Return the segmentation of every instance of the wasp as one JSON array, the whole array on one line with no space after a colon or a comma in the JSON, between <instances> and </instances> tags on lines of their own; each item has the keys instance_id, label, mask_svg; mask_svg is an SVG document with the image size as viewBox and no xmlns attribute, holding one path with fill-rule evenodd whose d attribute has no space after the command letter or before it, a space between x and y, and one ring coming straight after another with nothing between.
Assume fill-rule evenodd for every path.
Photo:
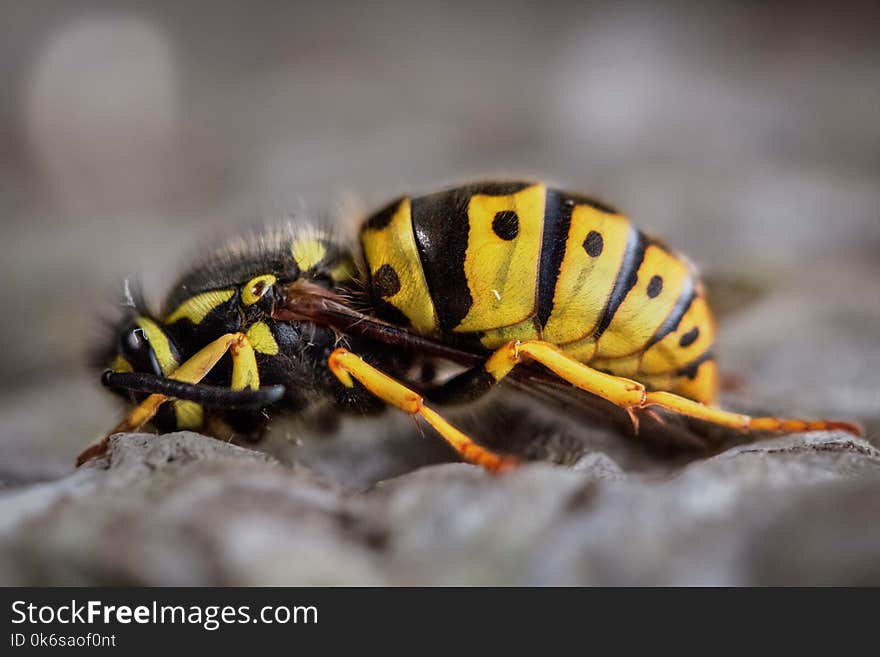
<instances>
[{"instance_id":1,"label":"wasp","mask_svg":"<svg viewBox=\"0 0 880 657\"><path fill-rule=\"evenodd\" d=\"M161 432L190 428L217 436L260 436L272 412L300 412L319 402L329 402L342 412L369 413L391 406L425 420L464 460L494 471L516 465L517 458L485 448L436 412L435 405L473 402L509 378L537 387L563 384L627 410L636 428L640 411L671 413L746 432L785 432L838 429L858 434L859 426L848 422L747 416L717 407L719 374L714 354L715 323L697 272L685 257L638 229L625 215L594 199L536 183L507 181L473 184L422 196L400 198L363 221L355 247L317 231L289 225L230 243L180 279L170 292L160 313L151 313L139 299L116 329L105 354L104 385L128 398L134 405L116 428L80 455L80 463L105 452L111 434L136 430L150 422ZM418 360L454 362L462 371L440 382L416 381L410 373Z\"/></svg>"}]
</instances>

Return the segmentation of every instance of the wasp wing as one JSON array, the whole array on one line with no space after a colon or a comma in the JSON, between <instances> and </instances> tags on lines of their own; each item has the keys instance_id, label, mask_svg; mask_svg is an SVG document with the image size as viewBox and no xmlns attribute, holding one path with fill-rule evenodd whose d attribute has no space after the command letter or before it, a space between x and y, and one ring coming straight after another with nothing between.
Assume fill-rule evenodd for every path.
<instances>
[{"instance_id":1,"label":"wasp wing","mask_svg":"<svg viewBox=\"0 0 880 657\"><path fill-rule=\"evenodd\" d=\"M461 365L474 366L484 362L485 356L444 343L439 340L418 335L400 327L357 310L350 299L312 283L299 281L287 288L288 299L285 303L275 308L272 315L274 319L281 321L309 321L332 328L343 334L363 336L391 346L399 347L407 351L429 357L443 358Z\"/></svg>"},{"instance_id":2,"label":"wasp wing","mask_svg":"<svg viewBox=\"0 0 880 657\"><path fill-rule=\"evenodd\" d=\"M702 452L713 451L719 438L714 430L707 431L704 423L661 411L636 411L637 427L626 410L596 396L580 390L564 382L549 381L546 377L534 378L527 373L513 374L510 385L526 395L539 401L544 407L556 409L571 421L610 430L622 435L632 437L656 447L697 450Z\"/></svg>"},{"instance_id":3,"label":"wasp wing","mask_svg":"<svg viewBox=\"0 0 880 657\"><path fill-rule=\"evenodd\" d=\"M705 430L704 423L664 413L638 412L638 427L634 428L632 419L626 411L607 401L578 389L560 380L548 370L532 364L525 364L515 368L501 385L515 390L545 406L561 410L568 418L579 424L607 428L626 435L638 434L638 438L655 445L671 445L706 451L718 438ZM296 288L289 291L288 301L274 310L273 317L281 321L310 321L331 327L343 334L363 336L425 357L443 359L464 367L475 367L483 364L487 357L485 353L478 353L444 343L438 339L418 335L353 308L351 301L314 284L296 284Z\"/></svg>"}]
</instances>

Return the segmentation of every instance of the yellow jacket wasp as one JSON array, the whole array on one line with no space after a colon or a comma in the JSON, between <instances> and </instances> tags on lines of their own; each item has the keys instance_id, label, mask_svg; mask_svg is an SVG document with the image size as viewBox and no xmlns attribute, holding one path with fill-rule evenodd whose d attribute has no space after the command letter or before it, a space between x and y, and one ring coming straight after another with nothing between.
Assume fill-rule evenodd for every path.
<instances>
[{"instance_id":1,"label":"yellow jacket wasp","mask_svg":"<svg viewBox=\"0 0 880 657\"><path fill-rule=\"evenodd\" d=\"M718 372L713 353L715 324L696 271L684 257L637 229L626 217L597 200L530 182L493 182L460 187L425 196L398 199L362 223L359 254L323 235L281 228L232 244L186 275L174 287L161 314L153 315L139 302L116 331L115 342L105 352L104 385L127 396L136 405L112 432L80 455L80 463L104 452L111 433L136 430L152 420L158 430L194 429L217 435L260 435L270 412L297 412L322 399L345 411L372 412L389 405L424 419L466 460L495 471L518 462L482 447L438 414L430 404L466 403L484 394L508 376L535 386L561 381L627 410L635 423L643 409L659 409L739 430L781 432L840 429L859 434L859 427L847 422L745 416L717 408ZM466 370L435 386L405 380L415 358L449 360Z\"/></svg>"}]
</instances>

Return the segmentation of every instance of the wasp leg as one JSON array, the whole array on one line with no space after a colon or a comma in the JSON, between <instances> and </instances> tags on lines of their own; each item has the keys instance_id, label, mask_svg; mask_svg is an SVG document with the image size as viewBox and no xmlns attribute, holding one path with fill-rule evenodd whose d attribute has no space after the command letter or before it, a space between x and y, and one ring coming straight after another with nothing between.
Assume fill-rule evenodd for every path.
<instances>
[{"instance_id":1,"label":"wasp leg","mask_svg":"<svg viewBox=\"0 0 880 657\"><path fill-rule=\"evenodd\" d=\"M579 388L609 401L628 410L644 406L647 394L645 387L636 381L600 372L570 357L553 344L540 341L511 341L496 350L484 364L483 369L496 383L508 375L513 368L527 359L536 361L564 380Z\"/></svg>"},{"instance_id":2,"label":"wasp leg","mask_svg":"<svg viewBox=\"0 0 880 657\"><path fill-rule=\"evenodd\" d=\"M510 341L498 349L480 366L467 370L443 383L438 387L429 389L425 393L429 400L442 404L453 404L469 402L488 392L512 371L514 367L528 359L541 363L562 379L581 389L601 397L627 410L634 425L638 429L638 419L633 410L642 406L647 393L644 386L637 382L600 372L583 364L560 351L554 344L538 341Z\"/></svg>"},{"instance_id":3,"label":"wasp leg","mask_svg":"<svg viewBox=\"0 0 880 657\"><path fill-rule=\"evenodd\" d=\"M202 349L171 373L168 378L188 383L199 383L229 350L233 361L232 389L259 388L259 381L253 347L243 333L231 333L220 337ZM155 416L161 405L170 398L163 394L155 393L150 395L142 402L130 411L120 423L98 441L87 448L77 458L77 466L102 455L106 452L110 436L119 433L137 431Z\"/></svg>"},{"instance_id":4,"label":"wasp leg","mask_svg":"<svg viewBox=\"0 0 880 657\"><path fill-rule=\"evenodd\" d=\"M498 471L512 467L520 462L512 457L499 455L477 444L467 435L452 425L436 412L424 405L423 397L394 379L363 361L360 357L343 348L338 348L329 356L328 363L330 369L343 385L349 388L354 387L353 377L375 396L387 403L409 414L421 416L446 440L465 461L482 466L491 471Z\"/></svg>"},{"instance_id":5,"label":"wasp leg","mask_svg":"<svg viewBox=\"0 0 880 657\"><path fill-rule=\"evenodd\" d=\"M731 412L705 405L669 392L656 391L647 393L646 406L655 406L714 424L746 431L784 433L839 430L862 436L862 429L856 424L844 421L826 420L812 420L770 417L755 417Z\"/></svg>"},{"instance_id":6,"label":"wasp leg","mask_svg":"<svg viewBox=\"0 0 880 657\"><path fill-rule=\"evenodd\" d=\"M821 420L817 421L767 417L753 417L708 406L672 393L660 391L648 392L642 384L625 378L603 373L573 359L551 344L539 341L511 341L497 350L484 365L484 369L497 383L526 357L541 364L572 385L603 398L627 410L637 428L636 410L653 406L722 426L748 431L791 432L814 430L842 430L861 436L861 428L850 422Z\"/></svg>"}]
</instances>

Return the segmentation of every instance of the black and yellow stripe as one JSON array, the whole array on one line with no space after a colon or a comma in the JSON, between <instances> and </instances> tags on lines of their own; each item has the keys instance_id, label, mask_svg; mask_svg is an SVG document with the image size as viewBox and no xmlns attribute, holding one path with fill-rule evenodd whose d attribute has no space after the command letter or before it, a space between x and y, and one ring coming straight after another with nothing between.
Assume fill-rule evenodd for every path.
<instances>
[{"instance_id":1,"label":"black and yellow stripe","mask_svg":"<svg viewBox=\"0 0 880 657\"><path fill-rule=\"evenodd\" d=\"M473 336L485 349L494 349L512 339L549 341L580 361L623 376L647 375L656 378L693 381L688 365L710 362L709 352L714 336L712 321L691 266L682 257L638 230L624 215L593 199L546 187L541 183L506 182L472 185L421 197L400 199L369 219L360 233L378 311L391 321L402 322L421 334L448 337ZM697 396L708 399L715 381Z\"/></svg>"}]
</instances>

